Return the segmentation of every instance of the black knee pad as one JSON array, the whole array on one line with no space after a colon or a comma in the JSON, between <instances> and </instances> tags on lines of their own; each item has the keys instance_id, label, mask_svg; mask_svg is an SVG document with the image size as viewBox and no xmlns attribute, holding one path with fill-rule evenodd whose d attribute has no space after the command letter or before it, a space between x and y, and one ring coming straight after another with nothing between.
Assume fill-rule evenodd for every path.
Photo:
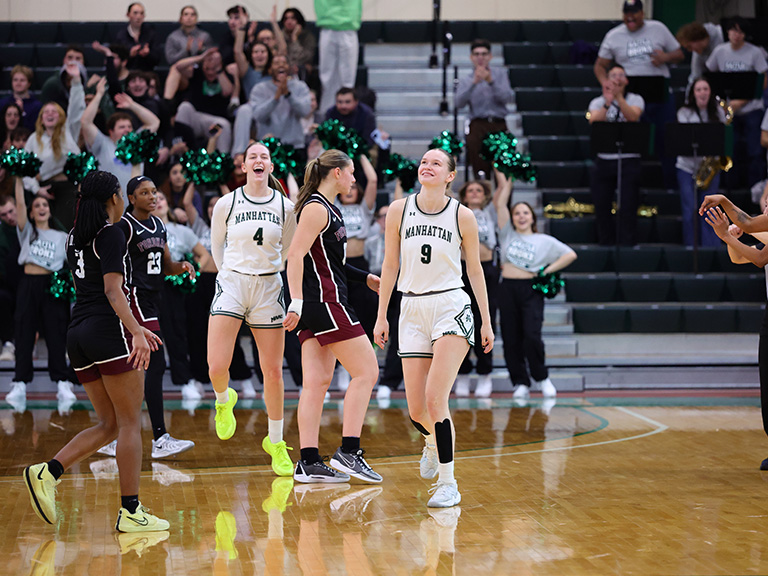
<instances>
[{"instance_id":1,"label":"black knee pad","mask_svg":"<svg viewBox=\"0 0 768 576\"><path fill-rule=\"evenodd\" d=\"M441 422L435 422L435 429L436 444L439 462L443 464L449 463L453 461L453 442L451 424L450 420L446 418Z\"/></svg>"},{"instance_id":2,"label":"black knee pad","mask_svg":"<svg viewBox=\"0 0 768 576\"><path fill-rule=\"evenodd\" d=\"M415 421L412 418L410 419L413 425L421 434L425 436L429 436L430 434L421 424Z\"/></svg>"}]
</instances>

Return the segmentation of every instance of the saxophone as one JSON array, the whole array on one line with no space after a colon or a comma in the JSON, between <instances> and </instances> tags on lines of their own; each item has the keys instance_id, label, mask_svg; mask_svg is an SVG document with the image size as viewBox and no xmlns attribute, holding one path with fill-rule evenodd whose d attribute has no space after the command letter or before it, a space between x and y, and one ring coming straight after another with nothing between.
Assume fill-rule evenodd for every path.
<instances>
[{"instance_id":1,"label":"saxophone","mask_svg":"<svg viewBox=\"0 0 768 576\"><path fill-rule=\"evenodd\" d=\"M716 174L722 171L727 172L732 168L733 164L732 159L727 156L708 156L703 158L700 166L696 173L695 182L698 189L705 190L709 187ZM733 120L734 113L732 107L724 100L716 96L717 103L723 109L725 116L725 125L730 125Z\"/></svg>"}]
</instances>

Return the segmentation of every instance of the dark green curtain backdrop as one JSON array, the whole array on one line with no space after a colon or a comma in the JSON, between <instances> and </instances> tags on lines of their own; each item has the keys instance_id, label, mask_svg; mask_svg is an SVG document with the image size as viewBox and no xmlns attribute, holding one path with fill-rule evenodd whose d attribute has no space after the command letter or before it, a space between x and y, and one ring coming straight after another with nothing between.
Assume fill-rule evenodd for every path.
<instances>
[{"instance_id":1,"label":"dark green curtain backdrop","mask_svg":"<svg viewBox=\"0 0 768 576\"><path fill-rule=\"evenodd\" d=\"M696 0L653 0L653 19L663 22L670 30L674 35L682 25L695 20L696 12Z\"/></svg>"}]
</instances>

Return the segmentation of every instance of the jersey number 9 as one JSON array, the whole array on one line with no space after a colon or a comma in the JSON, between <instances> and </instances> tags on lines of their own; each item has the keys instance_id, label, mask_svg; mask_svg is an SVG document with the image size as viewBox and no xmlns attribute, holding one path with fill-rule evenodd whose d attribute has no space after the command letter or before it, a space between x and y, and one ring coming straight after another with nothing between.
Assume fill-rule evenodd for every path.
<instances>
[{"instance_id":1,"label":"jersey number 9","mask_svg":"<svg viewBox=\"0 0 768 576\"><path fill-rule=\"evenodd\" d=\"M423 244L421 247L421 262L428 265L431 261L431 255L432 249L430 244Z\"/></svg>"}]
</instances>

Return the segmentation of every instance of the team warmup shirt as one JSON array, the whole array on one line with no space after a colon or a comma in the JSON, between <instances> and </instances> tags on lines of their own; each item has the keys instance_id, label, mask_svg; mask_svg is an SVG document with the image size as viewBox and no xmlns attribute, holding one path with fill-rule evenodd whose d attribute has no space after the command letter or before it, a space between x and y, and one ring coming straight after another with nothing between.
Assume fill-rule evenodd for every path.
<instances>
[{"instance_id":1,"label":"team warmup shirt","mask_svg":"<svg viewBox=\"0 0 768 576\"><path fill-rule=\"evenodd\" d=\"M126 271L127 243L122 230L114 225L105 225L91 242L81 249L75 247L72 235L67 238L67 259L73 275L77 298L72 312L71 325L76 325L84 319L96 316L114 316L115 312L105 294L104 275L111 273L120 273L125 279ZM124 291L128 294L124 284Z\"/></svg>"},{"instance_id":2,"label":"team warmup shirt","mask_svg":"<svg viewBox=\"0 0 768 576\"><path fill-rule=\"evenodd\" d=\"M345 271L347 238L345 225L340 210L319 193L313 193L306 204L317 203L325 207L328 213L328 223L315 240L308 253L304 258L303 289L303 300L310 302L334 302L347 306L347 280Z\"/></svg>"},{"instance_id":3,"label":"team warmup shirt","mask_svg":"<svg viewBox=\"0 0 768 576\"><path fill-rule=\"evenodd\" d=\"M424 294L449 290L463 287L461 263L461 236L458 223L458 212L461 206L457 200L450 198L442 210L434 214L426 214L418 206L418 193L407 197L404 207L400 229L400 256L401 268L398 283L398 289L405 294Z\"/></svg>"},{"instance_id":4,"label":"team warmup shirt","mask_svg":"<svg viewBox=\"0 0 768 576\"><path fill-rule=\"evenodd\" d=\"M211 225L211 244L214 261L218 270L229 270L244 274L257 275L272 274L280 271L296 226L296 220L293 203L276 190L270 188L271 194L264 197L254 197L247 195L241 187L219 199L214 208Z\"/></svg>"},{"instance_id":5,"label":"team warmup shirt","mask_svg":"<svg viewBox=\"0 0 768 576\"><path fill-rule=\"evenodd\" d=\"M372 224L373 212L364 201L352 204L344 204L338 200L333 204L340 210L343 219L347 234L347 239L360 239L364 240L369 237Z\"/></svg>"}]
</instances>

